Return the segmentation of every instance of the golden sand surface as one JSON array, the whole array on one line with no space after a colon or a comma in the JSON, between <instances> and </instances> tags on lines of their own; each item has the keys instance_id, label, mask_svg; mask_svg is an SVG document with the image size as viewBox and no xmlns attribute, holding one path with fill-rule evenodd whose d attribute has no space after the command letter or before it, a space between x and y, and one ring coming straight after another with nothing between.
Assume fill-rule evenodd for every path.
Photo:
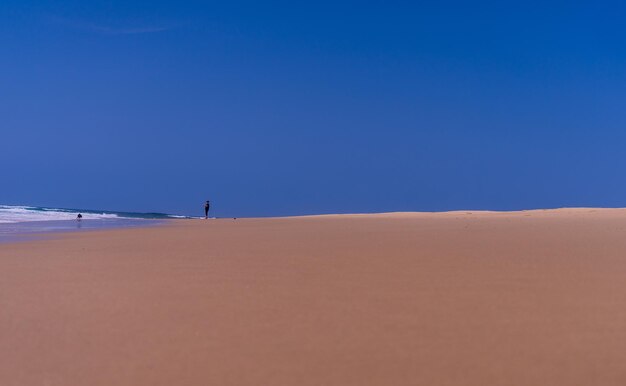
<instances>
[{"instance_id":1,"label":"golden sand surface","mask_svg":"<svg viewBox=\"0 0 626 386\"><path fill-rule=\"evenodd\" d=\"M0 386L141 385L312 385L477 385L626 385L626 209L565 209L547 211L497 212L402 213L373 215L338 215L264 219L182 220L151 228L98 231L56 235L49 239L0 245Z\"/></svg>"}]
</instances>

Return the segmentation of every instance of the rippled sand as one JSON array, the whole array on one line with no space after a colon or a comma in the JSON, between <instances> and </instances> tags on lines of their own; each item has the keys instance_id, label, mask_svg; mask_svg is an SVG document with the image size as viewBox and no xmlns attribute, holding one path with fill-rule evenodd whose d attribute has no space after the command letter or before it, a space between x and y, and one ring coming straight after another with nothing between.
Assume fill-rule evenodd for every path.
<instances>
[{"instance_id":1,"label":"rippled sand","mask_svg":"<svg viewBox=\"0 0 626 386\"><path fill-rule=\"evenodd\" d=\"M623 385L626 375L626 210L565 209L561 210L500 213L484 212L417 213L226 220L183 220L152 228L99 231L60 235L51 240L0 245L0 385L499 385Z\"/></svg>"}]
</instances>

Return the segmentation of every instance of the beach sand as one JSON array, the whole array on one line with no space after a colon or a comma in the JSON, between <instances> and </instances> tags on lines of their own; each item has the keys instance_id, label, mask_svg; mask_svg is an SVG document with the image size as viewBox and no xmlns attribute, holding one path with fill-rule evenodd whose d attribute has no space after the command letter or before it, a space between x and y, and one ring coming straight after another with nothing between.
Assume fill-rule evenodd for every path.
<instances>
[{"instance_id":1,"label":"beach sand","mask_svg":"<svg viewBox=\"0 0 626 386\"><path fill-rule=\"evenodd\" d=\"M503 213L485 212L413 213L323 216L264 219L179 220L159 227L61 234L45 240L0 245L0 386L55 385L168 385L467 385L626 385L626 209L565 209Z\"/></svg>"}]
</instances>

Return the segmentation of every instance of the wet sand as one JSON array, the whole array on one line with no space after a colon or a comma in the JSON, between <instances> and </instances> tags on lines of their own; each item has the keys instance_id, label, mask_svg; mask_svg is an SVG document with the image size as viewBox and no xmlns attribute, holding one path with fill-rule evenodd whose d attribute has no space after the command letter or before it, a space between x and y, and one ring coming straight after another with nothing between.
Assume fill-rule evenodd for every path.
<instances>
[{"instance_id":1,"label":"wet sand","mask_svg":"<svg viewBox=\"0 0 626 386\"><path fill-rule=\"evenodd\" d=\"M152 228L113 230L57 235L48 240L0 245L0 386L51 385L344 385L622 385L626 383L626 209L566 209L507 213L467 212L329 216L259 219L183 220Z\"/></svg>"}]
</instances>

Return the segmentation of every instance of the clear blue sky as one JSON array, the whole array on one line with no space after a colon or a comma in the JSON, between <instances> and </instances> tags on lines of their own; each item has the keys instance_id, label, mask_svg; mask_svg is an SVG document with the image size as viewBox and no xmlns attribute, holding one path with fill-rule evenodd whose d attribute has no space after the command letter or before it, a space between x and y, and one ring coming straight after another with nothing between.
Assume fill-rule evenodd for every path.
<instances>
[{"instance_id":1,"label":"clear blue sky","mask_svg":"<svg viewBox=\"0 0 626 386\"><path fill-rule=\"evenodd\" d=\"M569 206L626 206L626 152L626 4L618 2L527 1L499 2L301 2L60 1L3 0L0 6L0 203L200 214L203 200L212 199L217 216L259 216L315 213L471 209L514 209Z\"/></svg>"}]
</instances>

